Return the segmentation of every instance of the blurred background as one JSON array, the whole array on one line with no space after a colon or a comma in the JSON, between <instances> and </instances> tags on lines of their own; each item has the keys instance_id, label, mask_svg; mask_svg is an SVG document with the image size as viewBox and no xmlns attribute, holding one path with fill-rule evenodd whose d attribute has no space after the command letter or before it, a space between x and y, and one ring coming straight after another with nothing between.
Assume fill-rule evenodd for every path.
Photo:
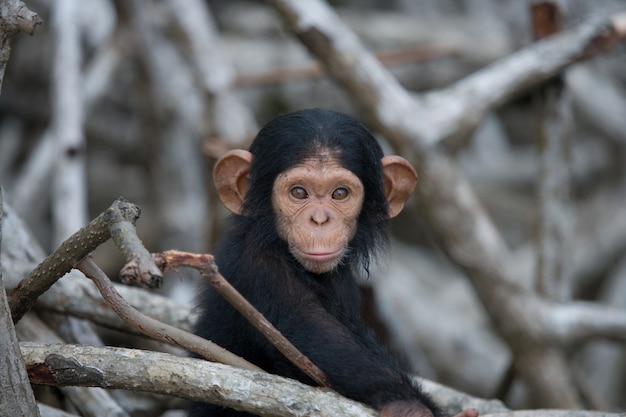
<instances>
[{"instance_id":1,"label":"blurred background","mask_svg":"<svg viewBox=\"0 0 626 417\"><path fill-rule=\"evenodd\" d=\"M75 1L29 0L26 5L45 21L32 36L15 36L0 95L0 181L8 201L24 219L47 252L121 196L143 208L137 227L146 247L153 252L170 249L209 253L220 235L227 214L214 194L210 172L215 161L227 149L247 148L259 127L280 113L308 107L324 107L348 113L371 126L366 114L321 68L268 4L251 1L99 0ZM529 407L524 385L511 369L511 351L495 331L469 280L436 246L428 229L410 203L393 225L392 253L362 285L365 297L364 313L379 335L416 373L478 396L503 399L509 407ZM571 245L567 266L572 298L626 308L626 50L621 46L568 69L565 80L572 95L572 124L568 155L570 175ZM336 12L407 90L418 93L437 91L533 42L528 2L511 0L348 0L330 2ZM538 157L533 96L530 90L494 109L467 143L451 154L504 238L520 272L534 274L530 256L536 240ZM584 392L587 406L611 411L626 409L626 351L623 344L596 340L567 353ZM564 31L626 10L626 2L618 0L558 0ZM162 292L177 302L192 307L196 277L183 271L168 277ZM95 253L96 261L113 277L124 262L112 244L105 244ZM394 151L379 137L389 154Z\"/></svg>"}]
</instances>

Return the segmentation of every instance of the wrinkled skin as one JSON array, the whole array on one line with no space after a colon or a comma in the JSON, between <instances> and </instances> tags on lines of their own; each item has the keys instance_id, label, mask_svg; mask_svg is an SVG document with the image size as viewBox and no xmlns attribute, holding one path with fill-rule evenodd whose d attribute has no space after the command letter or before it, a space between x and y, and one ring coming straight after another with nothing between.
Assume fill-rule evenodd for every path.
<instances>
[{"instance_id":1,"label":"wrinkled skin","mask_svg":"<svg viewBox=\"0 0 626 417\"><path fill-rule=\"evenodd\" d=\"M279 236L288 243L290 252L306 270L319 274L330 271L338 266L348 250L348 243L355 235L364 195L362 182L333 158L307 159L278 176L273 187L272 203L277 214L277 227Z\"/></svg>"}]
</instances>

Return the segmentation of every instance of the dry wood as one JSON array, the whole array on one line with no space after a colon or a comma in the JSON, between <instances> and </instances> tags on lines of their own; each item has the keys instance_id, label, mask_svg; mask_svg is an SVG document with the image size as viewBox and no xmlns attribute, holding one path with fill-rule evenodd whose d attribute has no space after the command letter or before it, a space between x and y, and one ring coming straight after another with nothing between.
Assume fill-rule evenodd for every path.
<instances>
[{"instance_id":1,"label":"dry wood","mask_svg":"<svg viewBox=\"0 0 626 417\"><path fill-rule=\"evenodd\" d=\"M206 401L261 415L286 416L377 416L376 412L360 404L323 389L310 387L293 380L267 374L239 369L196 359L182 358L168 354L121 348L62 345L45 345L24 341L20 346L31 379L41 384L95 386L109 388L130 389L171 395L199 401ZM560 417L565 415L579 417L617 417L621 414L586 411L560 410L530 410L487 413L481 415L485 417ZM465 409L465 404L484 404L482 400L465 397L461 401ZM487 402L486 410L498 409Z\"/></svg>"},{"instance_id":2,"label":"dry wood","mask_svg":"<svg viewBox=\"0 0 626 417\"><path fill-rule=\"evenodd\" d=\"M18 321L32 306L38 297L48 289L59 279L73 268L75 264L104 242L110 238L110 224L121 221L135 222L139 215L138 207L121 198L116 201L105 211L65 241L13 289L9 295L9 301L14 322Z\"/></svg>"},{"instance_id":3,"label":"dry wood","mask_svg":"<svg viewBox=\"0 0 626 417\"><path fill-rule=\"evenodd\" d=\"M21 0L2 0L0 3L0 87L1 89L6 66L9 59L10 51L10 38L19 32L23 32L32 35L38 25L44 23L37 14L29 10Z\"/></svg>"},{"instance_id":4,"label":"dry wood","mask_svg":"<svg viewBox=\"0 0 626 417\"><path fill-rule=\"evenodd\" d=\"M155 320L139 312L130 306L115 289L110 280L93 261L90 257L85 257L75 266L95 283L103 297L123 320L143 333L157 340L187 349L200 355L210 360L239 367L244 369L261 371L260 368L233 354L207 340L193 334Z\"/></svg>"},{"instance_id":5,"label":"dry wood","mask_svg":"<svg viewBox=\"0 0 626 417\"><path fill-rule=\"evenodd\" d=\"M374 411L360 404L323 389L313 388L295 381L261 372L254 372L196 359L177 357L169 354L117 348L64 345L43 345L32 343L20 343L31 381L42 384L95 386L161 393L198 401L206 401L240 410L264 415L287 416L301 415L320 416L376 416Z\"/></svg>"},{"instance_id":6,"label":"dry wood","mask_svg":"<svg viewBox=\"0 0 626 417\"><path fill-rule=\"evenodd\" d=\"M128 417L128 415L111 396L109 392L101 388L93 387L86 387L69 386L65 387L58 387L64 396L85 416L90 416L94 417L105 416ZM35 315L29 313L19 322L16 328L19 339L48 344L61 344L66 343L54 331Z\"/></svg>"}]
</instances>

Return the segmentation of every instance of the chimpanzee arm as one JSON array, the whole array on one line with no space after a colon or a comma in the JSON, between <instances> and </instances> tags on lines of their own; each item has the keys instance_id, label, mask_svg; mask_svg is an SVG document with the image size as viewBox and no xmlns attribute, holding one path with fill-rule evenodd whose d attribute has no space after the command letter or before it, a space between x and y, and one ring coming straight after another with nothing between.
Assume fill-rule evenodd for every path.
<instances>
[{"instance_id":1,"label":"chimpanzee arm","mask_svg":"<svg viewBox=\"0 0 626 417\"><path fill-rule=\"evenodd\" d=\"M333 389L346 396L381 409L384 405L394 401L422 402L429 408L435 408L427 397L414 387L410 380L385 350L375 343L373 336L362 326L355 323L344 323L329 313L312 290L293 276L283 277L281 279L288 281L266 286L263 292L264 301L253 302L261 311L293 344L327 374ZM274 361L285 361L274 348L268 347L267 356L276 356ZM343 294L335 294L337 303L341 301Z\"/></svg>"}]
</instances>

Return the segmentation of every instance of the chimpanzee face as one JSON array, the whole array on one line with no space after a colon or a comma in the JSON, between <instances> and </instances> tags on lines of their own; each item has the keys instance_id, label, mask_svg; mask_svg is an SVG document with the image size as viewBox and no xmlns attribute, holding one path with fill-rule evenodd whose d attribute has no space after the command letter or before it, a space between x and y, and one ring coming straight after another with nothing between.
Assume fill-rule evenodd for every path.
<instances>
[{"instance_id":1,"label":"chimpanzee face","mask_svg":"<svg viewBox=\"0 0 626 417\"><path fill-rule=\"evenodd\" d=\"M280 174L274 183L272 197L279 237L287 242L290 252L303 267L312 273L322 273L330 271L339 265L348 249L348 244L355 234L364 196L364 190L360 179L329 154L324 153L315 158L310 158Z\"/></svg>"}]
</instances>

